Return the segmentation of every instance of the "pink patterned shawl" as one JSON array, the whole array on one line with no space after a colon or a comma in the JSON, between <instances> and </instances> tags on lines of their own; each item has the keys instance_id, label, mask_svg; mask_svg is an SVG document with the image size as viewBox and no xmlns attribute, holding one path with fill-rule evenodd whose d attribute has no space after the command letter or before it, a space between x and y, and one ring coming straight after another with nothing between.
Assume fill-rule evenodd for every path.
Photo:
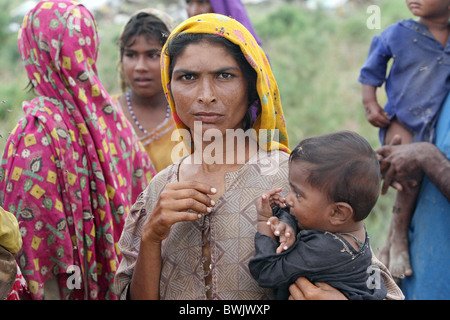
<instances>
[{"instance_id":1,"label":"pink patterned shawl","mask_svg":"<svg viewBox=\"0 0 450 320\"><path fill-rule=\"evenodd\" d=\"M155 172L146 153L134 137L130 124L114 104L98 78L96 64L99 42L95 19L85 7L72 1L42 1L25 16L19 34L18 45L27 73L40 97L22 104L25 114L11 134L6 145L0 168L0 204L18 217L23 241L23 249L19 256L18 261L33 299L42 299L44 294L44 282L57 275L62 297L67 299L116 299L113 284L115 272L121 259L117 245L127 213L139 194L143 191Z\"/></svg>"}]
</instances>

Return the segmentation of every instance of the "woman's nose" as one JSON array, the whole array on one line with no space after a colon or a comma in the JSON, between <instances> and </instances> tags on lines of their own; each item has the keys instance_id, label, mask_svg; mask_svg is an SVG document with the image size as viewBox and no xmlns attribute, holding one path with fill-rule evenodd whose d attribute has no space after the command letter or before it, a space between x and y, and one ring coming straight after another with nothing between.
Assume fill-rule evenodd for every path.
<instances>
[{"instance_id":1,"label":"woman's nose","mask_svg":"<svg viewBox=\"0 0 450 320\"><path fill-rule=\"evenodd\" d=\"M215 92L213 85L209 79L203 79L200 83L198 95L198 102L207 105L216 101Z\"/></svg>"},{"instance_id":2,"label":"woman's nose","mask_svg":"<svg viewBox=\"0 0 450 320\"><path fill-rule=\"evenodd\" d=\"M147 65L145 59L145 57L141 56L139 56L136 63L135 69L138 70L145 70L147 69Z\"/></svg>"}]
</instances>

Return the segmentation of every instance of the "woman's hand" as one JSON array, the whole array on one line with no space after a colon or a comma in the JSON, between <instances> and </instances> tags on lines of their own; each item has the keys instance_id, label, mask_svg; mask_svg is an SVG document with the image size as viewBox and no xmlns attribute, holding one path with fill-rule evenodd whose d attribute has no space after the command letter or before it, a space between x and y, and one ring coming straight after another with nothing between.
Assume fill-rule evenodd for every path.
<instances>
[{"instance_id":1,"label":"woman's hand","mask_svg":"<svg viewBox=\"0 0 450 320\"><path fill-rule=\"evenodd\" d=\"M347 300L347 298L338 290L331 286L326 283L322 283L320 282L315 284L311 283L308 279L304 277L299 277L289 288L290 294L289 300Z\"/></svg>"},{"instance_id":2,"label":"woman's hand","mask_svg":"<svg viewBox=\"0 0 450 320\"><path fill-rule=\"evenodd\" d=\"M194 221L202 217L202 215L210 213L215 202L208 196L215 193L216 189L204 183L193 181L185 181L168 184L163 190L154 209L145 225L142 237L144 241L149 241L160 242L168 236L171 226L177 222L186 221Z\"/></svg>"},{"instance_id":3,"label":"woman's hand","mask_svg":"<svg viewBox=\"0 0 450 320\"><path fill-rule=\"evenodd\" d=\"M184 181L167 184L161 193L155 206L144 226L141 238L140 248L130 287L130 299L159 299L160 295L159 290L159 283L161 271L161 242L168 237L171 226L177 222L186 221L194 221L211 212L211 207L214 206L214 201L208 196L215 193L217 190L206 184L194 181Z\"/></svg>"},{"instance_id":4,"label":"woman's hand","mask_svg":"<svg viewBox=\"0 0 450 320\"><path fill-rule=\"evenodd\" d=\"M428 143L417 143L401 144L401 138L398 136L394 136L391 143L380 148L376 151L380 162L380 168L383 179L382 194L386 193L389 186L391 186L400 191L408 192L418 186L423 177L423 172L420 162L423 155L431 151L427 150Z\"/></svg>"}]
</instances>

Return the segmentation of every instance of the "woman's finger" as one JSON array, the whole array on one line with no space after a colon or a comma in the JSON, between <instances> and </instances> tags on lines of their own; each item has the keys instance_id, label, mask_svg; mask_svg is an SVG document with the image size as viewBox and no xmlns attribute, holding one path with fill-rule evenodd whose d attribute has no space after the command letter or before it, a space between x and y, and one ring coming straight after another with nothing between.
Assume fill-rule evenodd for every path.
<instances>
[{"instance_id":1,"label":"woman's finger","mask_svg":"<svg viewBox=\"0 0 450 320\"><path fill-rule=\"evenodd\" d=\"M209 214L212 210L213 204L214 206L214 201L210 199L203 201L203 196L198 196L197 198L195 197L182 198L177 200L171 199L167 199L161 202L161 206L176 212L188 211L188 210L204 214ZM201 198L201 200L198 199Z\"/></svg>"},{"instance_id":2,"label":"woman's finger","mask_svg":"<svg viewBox=\"0 0 450 320\"><path fill-rule=\"evenodd\" d=\"M386 193L389 187L394 180L396 172L395 168L392 164L385 173L384 176L384 182L383 184L381 193L384 194Z\"/></svg>"},{"instance_id":3,"label":"woman's finger","mask_svg":"<svg viewBox=\"0 0 450 320\"><path fill-rule=\"evenodd\" d=\"M214 194L216 193L216 189L211 186L211 185L196 181L183 181L181 182L176 182L167 184L165 188L167 190L175 190L190 189L194 189L205 194Z\"/></svg>"},{"instance_id":4,"label":"woman's finger","mask_svg":"<svg viewBox=\"0 0 450 320\"><path fill-rule=\"evenodd\" d=\"M289 290L290 294L289 300L306 300L306 297L304 293L303 292L303 288L304 286L303 281L305 280L308 282L310 282L303 277L299 277L294 283L289 286Z\"/></svg>"},{"instance_id":5,"label":"woman's finger","mask_svg":"<svg viewBox=\"0 0 450 320\"><path fill-rule=\"evenodd\" d=\"M215 205L214 201L208 196L216 192L216 190L208 185L202 183L194 182L181 182L179 183L174 183L167 185L161 194L160 199L170 202L175 200L192 199L204 204L207 208ZM189 205L194 206L194 204L187 202L186 205L188 205L186 209L193 209ZM176 209L181 210L181 207Z\"/></svg>"}]
</instances>

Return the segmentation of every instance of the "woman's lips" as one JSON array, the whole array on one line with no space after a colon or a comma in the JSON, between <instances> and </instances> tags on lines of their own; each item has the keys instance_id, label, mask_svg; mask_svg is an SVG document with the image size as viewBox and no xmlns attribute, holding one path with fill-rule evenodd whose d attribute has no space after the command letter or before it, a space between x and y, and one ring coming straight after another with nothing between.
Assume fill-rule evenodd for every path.
<instances>
[{"instance_id":1,"label":"woman's lips","mask_svg":"<svg viewBox=\"0 0 450 320\"><path fill-rule=\"evenodd\" d=\"M134 79L134 81L137 85L142 86L148 86L152 81L151 79L147 78L140 78L138 79Z\"/></svg>"},{"instance_id":2,"label":"woman's lips","mask_svg":"<svg viewBox=\"0 0 450 320\"><path fill-rule=\"evenodd\" d=\"M199 113L194 113L193 115L195 119L195 120L200 121L203 123L215 123L220 120L223 116L223 115L215 113L207 113L201 112Z\"/></svg>"}]
</instances>

